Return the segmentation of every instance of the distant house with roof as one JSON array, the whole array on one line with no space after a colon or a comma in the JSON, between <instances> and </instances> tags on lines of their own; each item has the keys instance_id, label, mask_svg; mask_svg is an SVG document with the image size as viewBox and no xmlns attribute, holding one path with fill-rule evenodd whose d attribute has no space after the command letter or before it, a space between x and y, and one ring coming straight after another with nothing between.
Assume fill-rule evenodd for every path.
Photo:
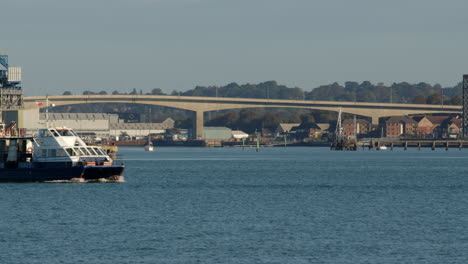
<instances>
[{"instance_id":1,"label":"distant house with roof","mask_svg":"<svg viewBox=\"0 0 468 264\"><path fill-rule=\"evenodd\" d=\"M423 116L418 122L418 124L417 131L419 135L426 136L437 137L441 137L444 129L445 128L441 125L448 120L449 120L449 116Z\"/></svg>"},{"instance_id":2,"label":"distant house with roof","mask_svg":"<svg viewBox=\"0 0 468 264\"><path fill-rule=\"evenodd\" d=\"M356 123L353 119L345 119L342 124L343 130L343 136L348 137L354 137L356 133L356 135L362 135L366 134L370 132L372 127L370 122L368 120L362 119L356 119ZM356 129L355 126L355 122L356 124Z\"/></svg>"},{"instance_id":3,"label":"distant house with roof","mask_svg":"<svg viewBox=\"0 0 468 264\"><path fill-rule=\"evenodd\" d=\"M453 118L451 118L447 123L447 132L449 137L453 138L457 138L463 131L463 121L461 118L455 117Z\"/></svg>"},{"instance_id":4,"label":"distant house with roof","mask_svg":"<svg viewBox=\"0 0 468 264\"><path fill-rule=\"evenodd\" d=\"M330 128L330 124L328 123L317 123L316 122L317 126L319 126L322 131L322 132L329 131Z\"/></svg>"},{"instance_id":5,"label":"distant house with roof","mask_svg":"<svg viewBox=\"0 0 468 264\"><path fill-rule=\"evenodd\" d=\"M278 136L287 133L289 133L293 127L296 127L300 125L300 123L280 123L276 129L275 131L275 135Z\"/></svg>"},{"instance_id":6,"label":"distant house with roof","mask_svg":"<svg viewBox=\"0 0 468 264\"><path fill-rule=\"evenodd\" d=\"M303 123L298 126L293 127L290 132L294 134L294 138L300 140L308 138L319 138L319 135L320 137L322 131L320 127L315 123Z\"/></svg>"},{"instance_id":7,"label":"distant house with roof","mask_svg":"<svg viewBox=\"0 0 468 264\"><path fill-rule=\"evenodd\" d=\"M395 138L405 135L415 135L416 133L417 126L417 122L411 118L407 116L390 116L385 122L385 135L386 137Z\"/></svg>"}]
</instances>

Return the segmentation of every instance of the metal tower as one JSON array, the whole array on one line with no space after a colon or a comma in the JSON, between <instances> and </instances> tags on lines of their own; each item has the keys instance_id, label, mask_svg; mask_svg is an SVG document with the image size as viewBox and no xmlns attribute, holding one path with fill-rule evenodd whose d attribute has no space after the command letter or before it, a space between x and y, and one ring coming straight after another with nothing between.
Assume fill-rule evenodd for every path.
<instances>
[{"instance_id":1,"label":"metal tower","mask_svg":"<svg viewBox=\"0 0 468 264\"><path fill-rule=\"evenodd\" d=\"M466 75L463 75L463 117L463 123L462 127L463 131L462 130L463 135L463 138L467 138L468 136L468 74L464 74Z\"/></svg>"},{"instance_id":2,"label":"metal tower","mask_svg":"<svg viewBox=\"0 0 468 264\"><path fill-rule=\"evenodd\" d=\"M21 83L21 67L15 67L9 66L8 55L4 52L0 51L0 112L4 110L15 110L23 108L23 91L20 85Z\"/></svg>"}]
</instances>

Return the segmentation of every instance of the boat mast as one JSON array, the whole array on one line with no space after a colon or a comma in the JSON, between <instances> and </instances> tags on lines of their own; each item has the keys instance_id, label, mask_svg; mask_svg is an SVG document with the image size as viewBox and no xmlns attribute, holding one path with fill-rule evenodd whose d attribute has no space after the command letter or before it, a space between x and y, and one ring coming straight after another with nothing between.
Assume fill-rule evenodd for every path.
<instances>
[{"instance_id":1,"label":"boat mast","mask_svg":"<svg viewBox=\"0 0 468 264\"><path fill-rule=\"evenodd\" d=\"M353 124L354 132L353 130L354 134L354 138L357 139L357 131L358 133L357 124L357 119L355 114L353 120Z\"/></svg>"},{"instance_id":2,"label":"boat mast","mask_svg":"<svg viewBox=\"0 0 468 264\"><path fill-rule=\"evenodd\" d=\"M46 108L45 112L46 116L46 129L50 128L49 127L49 115L48 117L49 106L48 95L46 95Z\"/></svg>"},{"instance_id":3,"label":"boat mast","mask_svg":"<svg viewBox=\"0 0 468 264\"><path fill-rule=\"evenodd\" d=\"M341 119L342 109L340 106L337 120L336 130L335 131L335 136L337 140L340 140L342 137L342 130Z\"/></svg>"}]
</instances>

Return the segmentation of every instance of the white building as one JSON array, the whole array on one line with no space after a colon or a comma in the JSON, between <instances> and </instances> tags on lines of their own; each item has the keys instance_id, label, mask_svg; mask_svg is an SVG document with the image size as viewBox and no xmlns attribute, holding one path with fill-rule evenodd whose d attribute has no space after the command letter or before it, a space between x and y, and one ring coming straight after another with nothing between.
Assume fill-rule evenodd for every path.
<instances>
[{"instance_id":1,"label":"white building","mask_svg":"<svg viewBox=\"0 0 468 264\"><path fill-rule=\"evenodd\" d=\"M86 134L93 133L98 137L120 136L123 132L131 137L144 137L151 133L163 133L168 129L174 128L174 121L170 117L161 123L124 123L123 120L120 120L117 114L93 113L39 113L39 109L27 109L29 110L9 111L4 111L3 115L3 119L7 124L13 121L17 123L19 128L25 128L27 135L32 135L39 128L44 128L48 125L50 127L68 127L73 129L78 133Z\"/></svg>"},{"instance_id":2,"label":"white building","mask_svg":"<svg viewBox=\"0 0 468 264\"><path fill-rule=\"evenodd\" d=\"M118 137L123 134L126 134L131 137L142 138L147 136L150 134L160 134L165 133L167 129L174 128L174 119L168 118L161 123L125 123L121 122L117 123L112 123L110 126L109 136Z\"/></svg>"}]
</instances>

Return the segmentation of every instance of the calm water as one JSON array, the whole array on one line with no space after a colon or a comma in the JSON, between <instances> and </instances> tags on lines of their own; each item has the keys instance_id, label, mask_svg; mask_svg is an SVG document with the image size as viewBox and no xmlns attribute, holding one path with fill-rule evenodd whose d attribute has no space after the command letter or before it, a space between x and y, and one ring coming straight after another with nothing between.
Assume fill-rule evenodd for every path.
<instances>
[{"instance_id":1,"label":"calm water","mask_svg":"<svg viewBox=\"0 0 468 264\"><path fill-rule=\"evenodd\" d=\"M325 148L262 148L258 154L254 149L158 148L153 152L144 152L142 148L120 148L127 164L126 183L84 183L76 184L42 183L0 185L0 263L468 263L468 150L383 151L333 152Z\"/></svg>"}]
</instances>

